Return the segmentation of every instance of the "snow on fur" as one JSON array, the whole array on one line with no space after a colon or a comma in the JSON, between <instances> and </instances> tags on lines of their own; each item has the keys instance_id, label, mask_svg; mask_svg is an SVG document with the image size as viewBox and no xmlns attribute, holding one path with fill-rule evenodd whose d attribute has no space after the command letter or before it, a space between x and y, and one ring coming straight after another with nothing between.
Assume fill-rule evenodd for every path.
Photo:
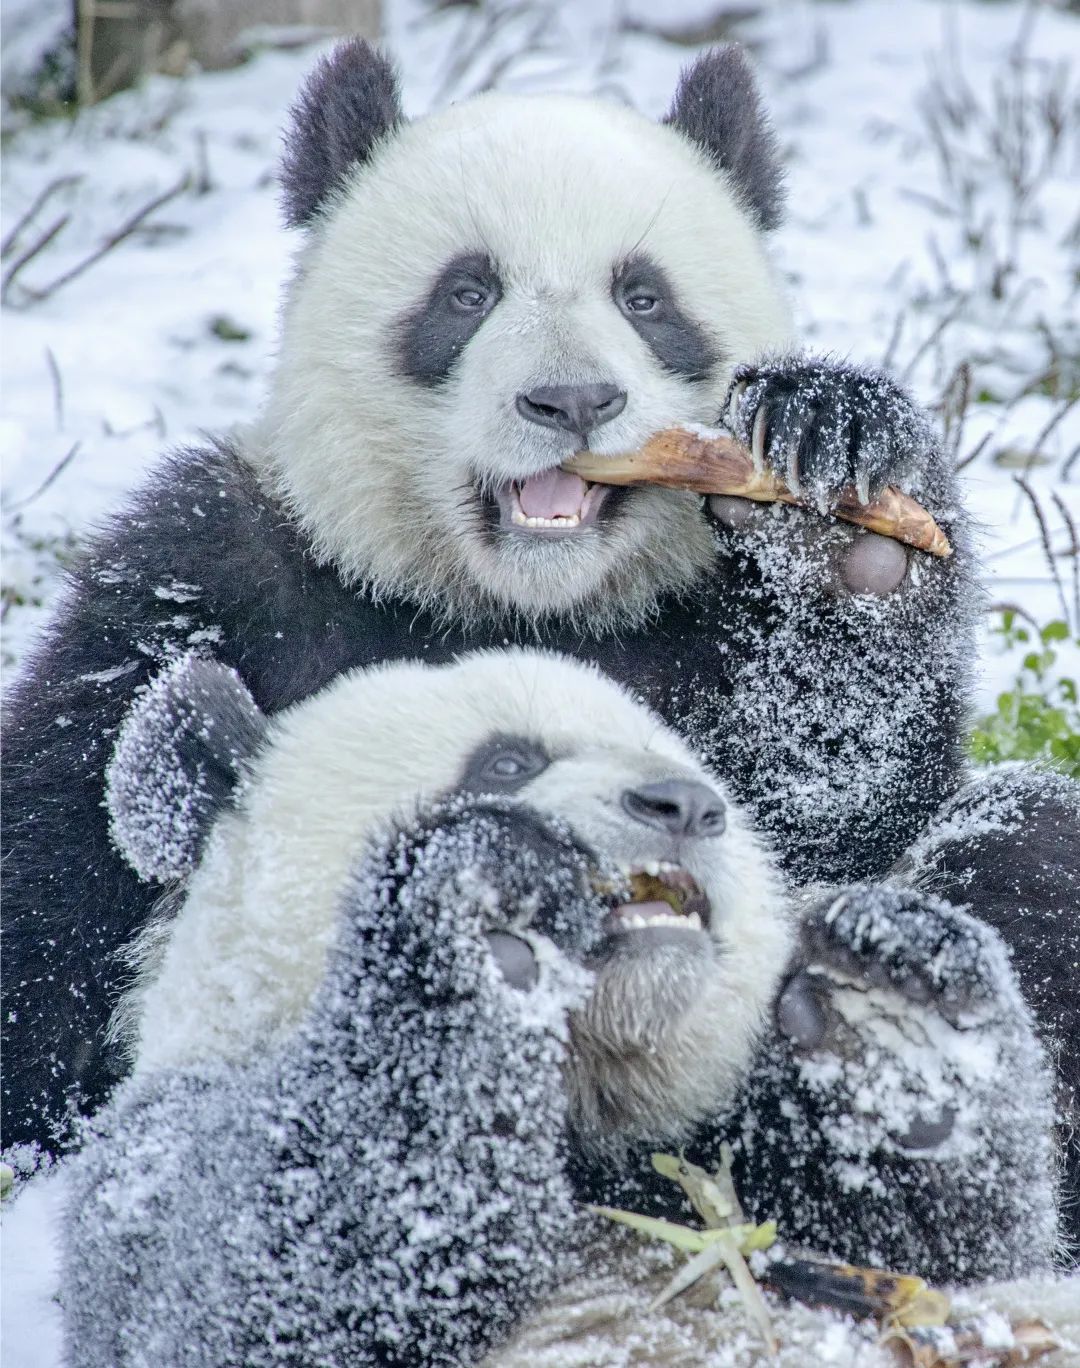
<instances>
[{"instance_id":1,"label":"snow on fur","mask_svg":"<svg viewBox=\"0 0 1080 1368\"><path fill-rule=\"evenodd\" d=\"M188 653L155 677L124 720L107 772L106 798L112 838L142 879L167 882L185 877L195 866L211 819L237 786L242 763L249 758L261 739L264 719L236 672Z\"/></svg>"},{"instance_id":2,"label":"snow on fur","mask_svg":"<svg viewBox=\"0 0 1080 1368\"><path fill-rule=\"evenodd\" d=\"M364 863L347 892L340 935L318 995L299 1031L286 1045L249 1065L161 1073L126 1085L74 1166L64 1276L68 1362L75 1368L206 1365L461 1363L506 1333L519 1310L573 1266L566 1242L578 1226L562 1164L567 1107L558 1072L565 1048L565 1012L587 992L588 976L566 959L549 961L531 995L506 987L483 943L484 930L510 921L525 891L560 908L560 939L579 953L597 934L601 908L579 895L581 856L564 843L562 861L543 868L522 838L522 817L494 806L458 803L426 815Z\"/></svg>"}]
</instances>

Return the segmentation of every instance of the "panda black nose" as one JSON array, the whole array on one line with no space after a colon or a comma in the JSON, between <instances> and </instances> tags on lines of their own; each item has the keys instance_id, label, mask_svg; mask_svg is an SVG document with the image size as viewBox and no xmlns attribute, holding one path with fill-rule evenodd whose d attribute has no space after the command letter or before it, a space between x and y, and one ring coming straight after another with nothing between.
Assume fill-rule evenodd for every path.
<instances>
[{"instance_id":1,"label":"panda black nose","mask_svg":"<svg viewBox=\"0 0 1080 1368\"><path fill-rule=\"evenodd\" d=\"M527 420L543 426L561 429L574 433L583 438L593 429L617 417L624 410L627 400L627 393L610 384L545 386L517 395L516 404L518 412Z\"/></svg>"},{"instance_id":2,"label":"panda black nose","mask_svg":"<svg viewBox=\"0 0 1080 1368\"><path fill-rule=\"evenodd\" d=\"M713 837L721 835L726 827L725 805L718 795L705 784L690 781L668 780L647 785L623 792L621 805L631 817L644 824L677 836Z\"/></svg>"}]
</instances>

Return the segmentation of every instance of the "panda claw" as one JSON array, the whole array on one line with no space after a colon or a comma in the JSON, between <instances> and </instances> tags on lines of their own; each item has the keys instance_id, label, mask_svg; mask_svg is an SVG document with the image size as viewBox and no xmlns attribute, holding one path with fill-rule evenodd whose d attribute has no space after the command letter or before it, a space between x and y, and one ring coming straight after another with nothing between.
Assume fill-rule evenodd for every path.
<instances>
[{"instance_id":1,"label":"panda claw","mask_svg":"<svg viewBox=\"0 0 1080 1368\"><path fill-rule=\"evenodd\" d=\"M753 465L756 473L763 473L765 469L765 436L766 420L764 404L758 410L755 416L752 428L750 448Z\"/></svg>"},{"instance_id":2,"label":"panda claw","mask_svg":"<svg viewBox=\"0 0 1080 1368\"><path fill-rule=\"evenodd\" d=\"M726 413L728 426L734 432L737 421L742 398L746 391L749 382L744 379L736 382L732 387L728 399Z\"/></svg>"},{"instance_id":3,"label":"panda claw","mask_svg":"<svg viewBox=\"0 0 1080 1368\"><path fill-rule=\"evenodd\" d=\"M796 497L800 497L802 492L798 457L799 453L797 444L792 447L788 457L786 481L789 489Z\"/></svg>"}]
</instances>

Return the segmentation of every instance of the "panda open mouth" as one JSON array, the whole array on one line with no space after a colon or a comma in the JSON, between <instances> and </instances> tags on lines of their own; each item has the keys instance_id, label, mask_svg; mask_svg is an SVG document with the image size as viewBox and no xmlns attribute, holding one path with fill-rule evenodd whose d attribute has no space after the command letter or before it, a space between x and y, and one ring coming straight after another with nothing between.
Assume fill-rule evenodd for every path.
<instances>
[{"instance_id":1,"label":"panda open mouth","mask_svg":"<svg viewBox=\"0 0 1080 1368\"><path fill-rule=\"evenodd\" d=\"M523 480L511 481L493 491L501 516L501 527L506 530L549 537L573 534L593 524L601 506L611 492L611 486L590 483L578 476L556 467Z\"/></svg>"},{"instance_id":2,"label":"panda open mouth","mask_svg":"<svg viewBox=\"0 0 1080 1368\"><path fill-rule=\"evenodd\" d=\"M651 928L677 929L691 931L708 931L711 918L711 909L707 896L694 878L681 866L667 862L649 862L643 865L634 865L615 878L597 876L593 881L594 890L608 901L610 911L606 926L609 933L618 934Z\"/></svg>"}]
</instances>

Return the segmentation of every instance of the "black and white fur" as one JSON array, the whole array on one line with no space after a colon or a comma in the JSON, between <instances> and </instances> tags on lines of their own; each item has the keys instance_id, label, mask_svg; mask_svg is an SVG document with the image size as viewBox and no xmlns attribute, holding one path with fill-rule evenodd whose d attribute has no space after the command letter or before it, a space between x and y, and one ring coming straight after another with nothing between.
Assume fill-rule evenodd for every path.
<instances>
[{"instance_id":1,"label":"black and white fur","mask_svg":"<svg viewBox=\"0 0 1080 1368\"><path fill-rule=\"evenodd\" d=\"M718 914L708 931L647 938L654 957L646 970L625 950L592 996L595 1014L609 1026L579 1026L579 1051L636 1056L635 1068L610 1071L603 1097L575 1087L578 1109L594 1132L680 1133L689 1119L715 1109L718 1095L695 1093L701 1073L729 1094L745 1067L790 943L778 877L740 813L680 739L594 669L527 651L476 654L443 668L408 663L347 675L267 723L234 806L227 803L210 834L195 802L207 753L251 747L253 703L238 709L239 680L217 664L186 656L158 678L124 723L110 770L108 803L117 844L143 869L147 848L164 847L191 875L165 902L139 944L132 967L137 975L113 1031L125 1039L136 1074L211 1060L247 1060L297 1028L323 975L326 955L337 934L341 891L361 851L392 822L448 791L484 791L517 798L546 820L566 823L594 854L600 869L676 860L701 884ZM696 784L715 794L717 836L674 834L662 826L628 818L625 795L669 781ZM667 1047L657 1022L680 1023ZM699 1073L686 1075L677 1059L696 1059ZM516 773L502 778L494 761Z\"/></svg>"},{"instance_id":2,"label":"black and white fur","mask_svg":"<svg viewBox=\"0 0 1080 1368\"><path fill-rule=\"evenodd\" d=\"M792 943L771 862L717 782L655 717L591 669L529 653L475 655L442 670L406 664L344 678L257 731L234 674L188 658L162 675L125 723L113 764L110 806L117 842L138 865L163 837L175 865L196 864L185 894L163 908L163 951L143 959L143 988L128 1005L136 1068L73 1163L62 1275L69 1365L190 1365L475 1363L587 1270L620 1266L580 1199L684 1213L650 1187L648 1151L661 1142L713 1160L725 1136L739 1145L742 1197L760 1218L777 1217L786 1236L833 1252L962 1280L1045 1268L1055 1240L1049 1075L998 937L968 916L917 894L852 887L808 912L774 1027L766 1013ZM592 881L596 870L675 856L704 883L712 912L706 926L616 924ZM655 783L697 785L725 820L675 833L623 798ZM190 802L223 750L239 760L237 792L211 808ZM533 974L505 956L507 940L526 947ZM434 719L424 744L415 738L415 709Z\"/></svg>"},{"instance_id":3,"label":"black and white fur","mask_svg":"<svg viewBox=\"0 0 1080 1368\"><path fill-rule=\"evenodd\" d=\"M8 990L4 1136L57 1143L69 1108L99 1106L126 1066L105 1035L125 980L123 952L144 928L156 893L112 849L102 806L103 774L118 726L134 695L164 663L196 643L237 671L262 711L273 715L355 666L407 657L442 662L464 649L531 641L592 660L633 687L725 777L799 884L882 878L966 783L962 751L971 667L974 563L953 474L922 416L886 376L829 361L792 357L789 317L762 235L780 216L782 176L744 57L731 47L706 54L685 72L668 121L657 127L630 111L581 98L485 96L412 123L402 118L391 68L363 43L346 43L317 70L295 110L283 178L287 216L305 235L284 311L279 367L265 414L232 441L171 456L77 568L62 611L13 692L5 721L5 859ZM956 547L943 563L795 509L754 509L651 488L596 494L577 525L523 528L514 522L513 486L554 470L585 440L598 453L626 449L672 421L714 423L722 415L755 452L827 507L837 484L900 484L929 507ZM993 857L1010 875L993 915L1016 950L1021 979L1057 1005L1046 1031L1080 1030L1076 991L1078 864L1075 790L1021 780ZM938 895L978 908L984 846L957 824ZM1077 1089L1077 1052L1058 1048L1063 1089Z\"/></svg>"}]
</instances>

